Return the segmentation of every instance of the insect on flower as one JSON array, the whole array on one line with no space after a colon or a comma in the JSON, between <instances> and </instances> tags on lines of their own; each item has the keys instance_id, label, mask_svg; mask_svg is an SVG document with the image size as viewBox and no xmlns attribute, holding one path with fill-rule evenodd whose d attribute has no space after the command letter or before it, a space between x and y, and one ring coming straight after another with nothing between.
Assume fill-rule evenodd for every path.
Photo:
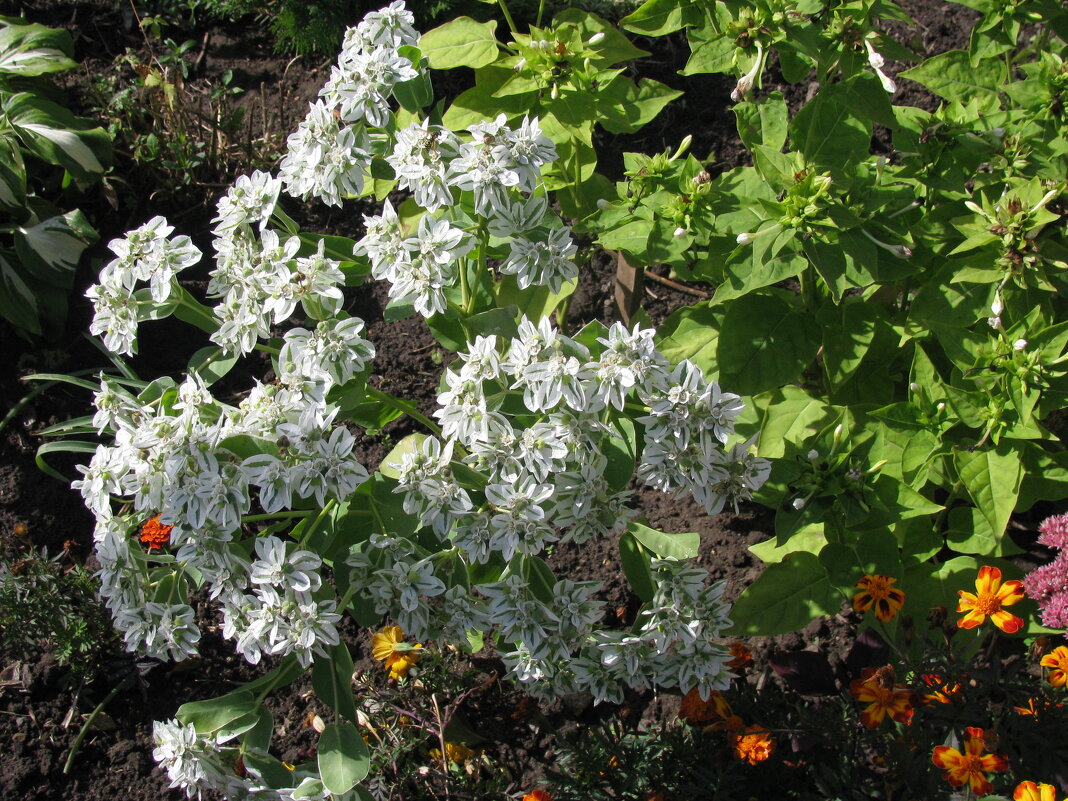
<instances>
[{"instance_id":1,"label":"insect on flower","mask_svg":"<svg viewBox=\"0 0 1068 801\"><path fill-rule=\"evenodd\" d=\"M895 676L892 666L888 665L877 670L870 668L864 670L860 679L855 680L851 683L850 692L857 700L869 704L861 713L861 722L865 727L873 729L878 727L888 715L894 720L908 725L912 720L914 698L913 693L905 688L895 687Z\"/></svg>"},{"instance_id":2,"label":"insect on flower","mask_svg":"<svg viewBox=\"0 0 1068 801\"><path fill-rule=\"evenodd\" d=\"M1005 632L1011 634L1023 627L1024 621L1019 617L1013 615L1003 608L1016 603L1024 598L1024 590L1022 582L1017 580L1002 582L1002 574L999 568L987 565L981 568L975 581L976 593L959 590L960 599L957 611L967 613L957 621L960 628L970 629L981 625L989 615L994 625Z\"/></svg>"}]
</instances>

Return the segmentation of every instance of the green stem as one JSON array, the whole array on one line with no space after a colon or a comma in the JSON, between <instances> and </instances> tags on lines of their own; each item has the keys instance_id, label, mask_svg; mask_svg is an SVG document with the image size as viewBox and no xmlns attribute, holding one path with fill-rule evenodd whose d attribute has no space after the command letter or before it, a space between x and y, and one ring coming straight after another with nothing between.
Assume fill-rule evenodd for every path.
<instances>
[{"instance_id":1,"label":"green stem","mask_svg":"<svg viewBox=\"0 0 1068 801\"><path fill-rule=\"evenodd\" d=\"M545 6L545 0L539 0L539 4L537 13L536 18L535 27L541 27L542 23Z\"/></svg>"},{"instance_id":2,"label":"green stem","mask_svg":"<svg viewBox=\"0 0 1068 801\"><path fill-rule=\"evenodd\" d=\"M337 499L331 499L319 512L316 518L307 528L303 534L298 544L298 548L304 546L310 537L319 527L327 516L331 513L338 503Z\"/></svg>"},{"instance_id":3,"label":"green stem","mask_svg":"<svg viewBox=\"0 0 1068 801\"><path fill-rule=\"evenodd\" d=\"M82 726L73 744L63 767L63 773L68 775L74 759L90 727L96 718L104 708L127 684L127 679L117 683L108 694L95 708L90 714Z\"/></svg>"},{"instance_id":4,"label":"green stem","mask_svg":"<svg viewBox=\"0 0 1068 801\"><path fill-rule=\"evenodd\" d=\"M271 513L245 515L241 518L243 523L259 522L276 519L297 518L301 518L310 517L316 510L293 510L291 511L283 511Z\"/></svg>"},{"instance_id":5,"label":"green stem","mask_svg":"<svg viewBox=\"0 0 1068 801\"><path fill-rule=\"evenodd\" d=\"M429 418L422 414L414 404L389 394L368 384L366 390L368 397L383 403L406 414L427 427L437 436L441 436L442 432L440 427Z\"/></svg>"},{"instance_id":6,"label":"green stem","mask_svg":"<svg viewBox=\"0 0 1068 801\"><path fill-rule=\"evenodd\" d=\"M270 346L258 343L254 347L254 349L271 355L278 356L281 350Z\"/></svg>"},{"instance_id":7,"label":"green stem","mask_svg":"<svg viewBox=\"0 0 1068 801\"><path fill-rule=\"evenodd\" d=\"M509 28L513 35L519 34L515 23L511 15L505 0L498 0L498 4L501 9Z\"/></svg>"}]
</instances>

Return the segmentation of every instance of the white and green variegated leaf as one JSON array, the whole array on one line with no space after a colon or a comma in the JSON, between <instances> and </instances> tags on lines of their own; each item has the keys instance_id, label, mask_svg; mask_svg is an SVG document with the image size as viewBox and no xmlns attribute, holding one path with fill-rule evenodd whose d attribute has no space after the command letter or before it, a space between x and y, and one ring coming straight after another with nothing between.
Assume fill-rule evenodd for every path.
<instances>
[{"instance_id":1,"label":"white and green variegated leaf","mask_svg":"<svg viewBox=\"0 0 1068 801\"><path fill-rule=\"evenodd\" d=\"M73 54L73 43L69 34L65 30L48 28L38 24L0 24L0 73L24 76L34 76L65 71L75 68L76 64L71 58Z\"/></svg>"},{"instance_id":2,"label":"white and green variegated leaf","mask_svg":"<svg viewBox=\"0 0 1068 801\"><path fill-rule=\"evenodd\" d=\"M97 235L80 209L50 218L30 227L21 227L16 230L14 236L16 251L21 261L35 277L51 285L68 288L75 268L83 251L97 239Z\"/></svg>"},{"instance_id":3,"label":"white and green variegated leaf","mask_svg":"<svg viewBox=\"0 0 1068 801\"><path fill-rule=\"evenodd\" d=\"M16 140L11 135L0 136L0 208L8 210L20 209L25 205L26 197L26 175L21 153Z\"/></svg>"},{"instance_id":4,"label":"white and green variegated leaf","mask_svg":"<svg viewBox=\"0 0 1068 801\"><path fill-rule=\"evenodd\" d=\"M65 167L77 180L85 180L103 173L111 152L110 139L105 131L88 120L77 117L63 107L24 91L7 99L2 108L7 120L28 151L47 162Z\"/></svg>"},{"instance_id":5,"label":"white and green variegated leaf","mask_svg":"<svg viewBox=\"0 0 1068 801\"><path fill-rule=\"evenodd\" d=\"M42 333L36 299L34 293L17 271L13 258L15 254L10 251L0 249L0 317L5 318L18 328L37 335Z\"/></svg>"}]
</instances>

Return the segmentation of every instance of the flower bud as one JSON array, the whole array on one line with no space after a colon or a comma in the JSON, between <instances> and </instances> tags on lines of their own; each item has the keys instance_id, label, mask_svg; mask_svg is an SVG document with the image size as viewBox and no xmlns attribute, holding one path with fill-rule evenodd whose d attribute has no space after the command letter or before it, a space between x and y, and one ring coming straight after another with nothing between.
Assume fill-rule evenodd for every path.
<instances>
[{"instance_id":1,"label":"flower bud","mask_svg":"<svg viewBox=\"0 0 1068 801\"><path fill-rule=\"evenodd\" d=\"M701 185L709 183L712 179L710 174L705 170L701 170L693 179L693 183L696 185Z\"/></svg>"},{"instance_id":2,"label":"flower bud","mask_svg":"<svg viewBox=\"0 0 1068 801\"><path fill-rule=\"evenodd\" d=\"M1002 322L1000 316L993 316L986 319L989 327L995 330L1002 330Z\"/></svg>"},{"instance_id":3,"label":"flower bud","mask_svg":"<svg viewBox=\"0 0 1068 801\"><path fill-rule=\"evenodd\" d=\"M604 198L599 198L596 202L597 207L602 210L606 208L610 205L608 200Z\"/></svg>"},{"instance_id":4,"label":"flower bud","mask_svg":"<svg viewBox=\"0 0 1068 801\"><path fill-rule=\"evenodd\" d=\"M1003 306L1000 295L996 295L994 300L991 304L991 311L994 316L1000 316L1003 310Z\"/></svg>"},{"instance_id":5,"label":"flower bud","mask_svg":"<svg viewBox=\"0 0 1068 801\"><path fill-rule=\"evenodd\" d=\"M743 245L747 245L751 244L754 239L754 235L752 233L744 232L737 235L736 240L738 244Z\"/></svg>"},{"instance_id":6,"label":"flower bud","mask_svg":"<svg viewBox=\"0 0 1068 801\"><path fill-rule=\"evenodd\" d=\"M814 461L819 459L819 453L816 449L812 449L807 453L807 457L810 461Z\"/></svg>"},{"instance_id":7,"label":"flower bud","mask_svg":"<svg viewBox=\"0 0 1068 801\"><path fill-rule=\"evenodd\" d=\"M551 88L550 95L552 100L557 100L559 96L559 91L558 86L555 82Z\"/></svg>"},{"instance_id":8,"label":"flower bud","mask_svg":"<svg viewBox=\"0 0 1068 801\"><path fill-rule=\"evenodd\" d=\"M1013 344L1013 351L1022 351L1027 347L1028 343L1027 339L1020 339L1016 340Z\"/></svg>"},{"instance_id":9,"label":"flower bud","mask_svg":"<svg viewBox=\"0 0 1068 801\"><path fill-rule=\"evenodd\" d=\"M919 392L921 388L917 382L912 382L908 385L911 392Z\"/></svg>"},{"instance_id":10,"label":"flower bud","mask_svg":"<svg viewBox=\"0 0 1068 801\"><path fill-rule=\"evenodd\" d=\"M683 227L677 227L673 234L675 238L682 238L686 236L687 230Z\"/></svg>"},{"instance_id":11,"label":"flower bud","mask_svg":"<svg viewBox=\"0 0 1068 801\"><path fill-rule=\"evenodd\" d=\"M802 498L795 498L791 503L792 508L797 511L801 510L806 506L806 501Z\"/></svg>"},{"instance_id":12,"label":"flower bud","mask_svg":"<svg viewBox=\"0 0 1068 801\"><path fill-rule=\"evenodd\" d=\"M591 36L589 40L589 45L596 45L603 41L606 35L603 31L599 31Z\"/></svg>"}]
</instances>

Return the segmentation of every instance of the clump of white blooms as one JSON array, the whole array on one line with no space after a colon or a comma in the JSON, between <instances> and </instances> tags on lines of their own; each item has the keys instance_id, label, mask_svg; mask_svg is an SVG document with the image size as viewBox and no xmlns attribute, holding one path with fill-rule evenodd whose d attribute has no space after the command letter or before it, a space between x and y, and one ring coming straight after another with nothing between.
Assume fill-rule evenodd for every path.
<instances>
[{"instance_id":1,"label":"clump of white blooms","mask_svg":"<svg viewBox=\"0 0 1068 801\"><path fill-rule=\"evenodd\" d=\"M689 493L711 514L748 499L770 470L733 431L743 403L686 360L673 367L657 348L651 330L593 323L571 338L543 319L522 319L507 333L474 336L442 378L434 436L418 436L373 480L358 459L343 403L364 402L375 352L361 320L344 313L346 269L389 281L390 303L429 317L458 311L469 274L486 268L486 247L503 254L495 270L521 291L540 286L558 293L578 276L572 233L548 206L541 173L557 154L533 117L511 127L505 114L457 134L424 120L397 130L390 123L394 88L424 76L398 48L419 43L411 15L398 0L349 31L336 67L290 144L277 176L259 172L240 177L219 202L212 232L215 257L207 292L215 308L200 307L184 291L174 300L175 274L197 262L201 253L159 216L110 246L116 255L89 293L97 310L92 329L116 353L136 352L136 321L186 303L201 320L213 315L216 359L263 349L273 354L274 381L255 384L235 406L213 396L209 369L147 385L102 377L91 425L107 438L73 484L94 514L101 593L129 650L177 661L195 655L201 634L187 596L200 587L216 605L221 633L250 664L275 655L308 666L340 643L338 624L354 599L393 619L421 642L466 643L470 631L497 631L511 675L541 697L585 690L598 702L622 700L626 688L724 689L730 678L720 634L729 624L721 584L709 584L707 572L673 558L651 561L654 591L632 631L605 631L600 583L554 578L540 556L550 545L618 537L632 525L631 478L668 493ZM190 797L207 787L234 798L326 798L317 776L297 770L288 789L269 786L260 771L267 754L231 742L250 728L204 733L177 721L155 724L156 759ZM366 231L350 256L318 236L301 235L277 206L281 192L337 205L370 189L372 160L385 163L423 211L416 216L385 202L380 213L364 216ZM368 525L390 501L412 527ZM317 552L324 526L340 538L329 555ZM460 581L476 565L484 581ZM339 599L331 574L348 592Z\"/></svg>"}]
</instances>

